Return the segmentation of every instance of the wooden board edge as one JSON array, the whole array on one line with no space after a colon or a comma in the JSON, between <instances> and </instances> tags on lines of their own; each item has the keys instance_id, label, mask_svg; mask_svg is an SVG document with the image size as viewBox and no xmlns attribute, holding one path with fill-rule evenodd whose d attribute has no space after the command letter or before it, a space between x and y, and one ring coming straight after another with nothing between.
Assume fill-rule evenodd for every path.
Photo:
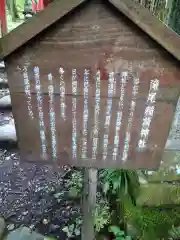
<instances>
[{"instance_id":1,"label":"wooden board edge","mask_svg":"<svg viewBox=\"0 0 180 240\"><path fill-rule=\"evenodd\" d=\"M149 10L143 7L139 4L131 0L108 0L110 3L132 21L142 30L147 34L167 51L171 54L178 60L180 60L180 36L173 31L164 24L154 16L152 14Z\"/></svg>"},{"instance_id":2,"label":"wooden board edge","mask_svg":"<svg viewBox=\"0 0 180 240\"><path fill-rule=\"evenodd\" d=\"M22 24L12 31L0 39L0 59L2 60L5 58L17 49L26 43L40 33L49 27L58 20L59 20L67 14L83 3L87 1L88 0L75 0L61 1L57 0L49 4L47 8L42 11L38 13L30 19Z\"/></svg>"}]
</instances>

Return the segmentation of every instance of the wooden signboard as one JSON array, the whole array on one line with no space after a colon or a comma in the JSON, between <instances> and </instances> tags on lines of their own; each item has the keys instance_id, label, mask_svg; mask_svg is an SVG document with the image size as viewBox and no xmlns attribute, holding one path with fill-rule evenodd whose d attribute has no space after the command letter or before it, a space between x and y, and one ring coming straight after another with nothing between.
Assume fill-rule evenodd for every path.
<instances>
[{"instance_id":1,"label":"wooden signboard","mask_svg":"<svg viewBox=\"0 0 180 240\"><path fill-rule=\"evenodd\" d=\"M103 168L127 168L131 169L142 168L154 168L158 167L168 136L180 90L178 61L131 21L112 7L101 2L91 1L84 6L50 27L44 32L32 39L23 46L6 58L7 70L18 137L22 158L28 161L40 161L56 163L60 165L69 165Z\"/></svg>"}]
</instances>

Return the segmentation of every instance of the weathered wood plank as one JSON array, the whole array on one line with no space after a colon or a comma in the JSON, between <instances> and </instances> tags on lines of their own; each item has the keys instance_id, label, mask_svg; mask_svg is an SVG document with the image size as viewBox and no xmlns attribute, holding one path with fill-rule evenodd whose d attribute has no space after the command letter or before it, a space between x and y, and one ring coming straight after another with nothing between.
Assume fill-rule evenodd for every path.
<instances>
[{"instance_id":1,"label":"weathered wood plank","mask_svg":"<svg viewBox=\"0 0 180 240\"><path fill-rule=\"evenodd\" d=\"M37 35L38 34L43 31L49 27L59 19L63 17L85 1L86 0L79 0L59 1L57 0L52 3L44 10L40 12L35 16L30 19L3 37L3 39L0 39L0 44L2 49L0 49L0 59L1 59L7 56Z\"/></svg>"},{"instance_id":2,"label":"weathered wood plank","mask_svg":"<svg viewBox=\"0 0 180 240\"><path fill-rule=\"evenodd\" d=\"M111 3L117 8L124 14L153 39L156 41L169 52L177 59L180 60L180 51L179 47L180 43L180 38L178 34L177 34L161 22L155 17L150 12L148 9L144 8L139 4L131 0L120 1L118 0L107 0Z\"/></svg>"}]
</instances>

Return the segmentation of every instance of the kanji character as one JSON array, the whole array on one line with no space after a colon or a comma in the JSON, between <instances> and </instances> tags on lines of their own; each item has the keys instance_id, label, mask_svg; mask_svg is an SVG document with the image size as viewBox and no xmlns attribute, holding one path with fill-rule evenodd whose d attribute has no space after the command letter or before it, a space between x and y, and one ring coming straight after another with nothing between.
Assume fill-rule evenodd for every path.
<instances>
[{"instance_id":1,"label":"kanji character","mask_svg":"<svg viewBox=\"0 0 180 240\"><path fill-rule=\"evenodd\" d=\"M149 134L149 129L147 127L146 129L142 129L140 134L142 138L144 135L145 139Z\"/></svg>"},{"instance_id":2,"label":"kanji character","mask_svg":"<svg viewBox=\"0 0 180 240\"><path fill-rule=\"evenodd\" d=\"M148 116L153 116L153 115L155 108L154 106L147 106L145 110L145 115Z\"/></svg>"},{"instance_id":3,"label":"kanji character","mask_svg":"<svg viewBox=\"0 0 180 240\"><path fill-rule=\"evenodd\" d=\"M156 98L156 92L150 92L148 96L147 102L148 101L152 103L154 103Z\"/></svg>"},{"instance_id":4,"label":"kanji character","mask_svg":"<svg viewBox=\"0 0 180 240\"><path fill-rule=\"evenodd\" d=\"M157 91L159 87L159 80L157 79L153 79L155 80L151 80L151 86L150 84L151 88L152 89L154 89L152 90Z\"/></svg>"},{"instance_id":5,"label":"kanji character","mask_svg":"<svg viewBox=\"0 0 180 240\"><path fill-rule=\"evenodd\" d=\"M138 145L140 148L144 148L146 145L146 144L145 140L141 139L140 138Z\"/></svg>"}]
</instances>

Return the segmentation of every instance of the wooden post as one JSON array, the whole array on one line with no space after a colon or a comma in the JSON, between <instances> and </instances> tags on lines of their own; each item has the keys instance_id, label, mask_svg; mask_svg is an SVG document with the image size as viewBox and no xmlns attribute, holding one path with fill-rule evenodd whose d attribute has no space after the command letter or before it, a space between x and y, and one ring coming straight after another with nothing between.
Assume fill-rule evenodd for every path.
<instances>
[{"instance_id":1,"label":"wooden post","mask_svg":"<svg viewBox=\"0 0 180 240\"><path fill-rule=\"evenodd\" d=\"M37 4L36 5L35 0L32 0L32 8L33 12L38 12L43 10L44 8L44 1L42 0L38 0Z\"/></svg>"},{"instance_id":2,"label":"wooden post","mask_svg":"<svg viewBox=\"0 0 180 240\"><path fill-rule=\"evenodd\" d=\"M6 17L6 1L4 0L0 0L0 22L2 33L2 35L6 34L7 30Z\"/></svg>"},{"instance_id":3,"label":"wooden post","mask_svg":"<svg viewBox=\"0 0 180 240\"><path fill-rule=\"evenodd\" d=\"M83 203L83 223L81 236L82 236L81 240L93 240L95 239L94 222L94 214L93 214L95 209L96 203L97 183L97 169L93 169L91 168L89 169L85 169L84 172L84 184Z\"/></svg>"},{"instance_id":4,"label":"wooden post","mask_svg":"<svg viewBox=\"0 0 180 240\"><path fill-rule=\"evenodd\" d=\"M2 38L2 28L1 19L0 22L0 38Z\"/></svg>"}]
</instances>

